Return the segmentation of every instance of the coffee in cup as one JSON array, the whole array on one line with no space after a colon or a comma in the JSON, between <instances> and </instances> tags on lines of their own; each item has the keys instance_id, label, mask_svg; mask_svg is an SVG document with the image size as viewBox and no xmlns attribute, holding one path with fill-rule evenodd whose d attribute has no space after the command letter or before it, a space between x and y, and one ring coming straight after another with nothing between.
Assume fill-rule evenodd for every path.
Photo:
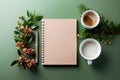
<instances>
[{"instance_id":1,"label":"coffee in cup","mask_svg":"<svg viewBox=\"0 0 120 80\"><path fill-rule=\"evenodd\" d=\"M89 29L93 29L94 28L99 24L100 20L99 14L95 11L93 10L87 10L84 12L83 13L81 16L81 23L85 28Z\"/></svg>"}]
</instances>

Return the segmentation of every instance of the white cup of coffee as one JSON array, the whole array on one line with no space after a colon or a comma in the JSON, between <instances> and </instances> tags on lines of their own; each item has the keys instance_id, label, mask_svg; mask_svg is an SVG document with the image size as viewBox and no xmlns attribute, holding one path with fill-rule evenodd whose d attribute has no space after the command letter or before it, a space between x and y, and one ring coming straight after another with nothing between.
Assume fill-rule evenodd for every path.
<instances>
[{"instance_id":1,"label":"white cup of coffee","mask_svg":"<svg viewBox=\"0 0 120 80\"><path fill-rule=\"evenodd\" d=\"M101 52L101 45L100 44L97 40L90 38L83 40L80 45L79 47L79 51L82 57L88 61L88 65L92 65L92 60L94 60L100 56Z\"/></svg>"},{"instance_id":2,"label":"white cup of coffee","mask_svg":"<svg viewBox=\"0 0 120 80\"><path fill-rule=\"evenodd\" d=\"M100 21L100 17L98 13L96 11L92 10L87 10L83 12L81 16L81 22L82 26L88 29L92 29L96 27L99 23Z\"/></svg>"}]
</instances>

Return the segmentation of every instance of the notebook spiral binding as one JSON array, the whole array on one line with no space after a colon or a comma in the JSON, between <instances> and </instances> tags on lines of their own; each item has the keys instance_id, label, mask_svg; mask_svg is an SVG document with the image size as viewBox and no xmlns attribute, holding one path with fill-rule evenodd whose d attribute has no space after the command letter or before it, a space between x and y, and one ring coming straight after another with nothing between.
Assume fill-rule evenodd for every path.
<instances>
[{"instance_id":1,"label":"notebook spiral binding","mask_svg":"<svg viewBox=\"0 0 120 80\"><path fill-rule=\"evenodd\" d=\"M46 62L45 61L44 56L44 46L45 38L44 40L45 36L44 38L45 34L44 36L45 32L45 26L44 28L45 24L45 21L42 20L42 53L41 51L42 55L41 54L42 58L40 59L42 59L42 63Z\"/></svg>"}]
</instances>

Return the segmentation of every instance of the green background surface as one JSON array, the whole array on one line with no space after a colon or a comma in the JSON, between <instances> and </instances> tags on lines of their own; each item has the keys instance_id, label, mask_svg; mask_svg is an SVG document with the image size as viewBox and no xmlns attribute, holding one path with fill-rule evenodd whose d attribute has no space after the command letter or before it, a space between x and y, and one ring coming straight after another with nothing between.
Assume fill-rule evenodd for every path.
<instances>
[{"instance_id":1,"label":"green background surface","mask_svg":"<svg viewBox=\"0 0 120 80\"><path fill-rule=\"evenodd\" d=\"M34 11L34 8L37 12L37 14L42 15L46 18L73 18L78 19L78 24L80 24L79 17L80 19L78 8L77 10L77 5L81 3L82 4L83 4L89 8L93 9L104 15L108 20L113 21L117 24L118 23L120 22L120 0L0 0L0 80L120 80L120 36L116 36L112 45L110 46L106 46L102 45L102 53L100 57L96 60L94 61L92 66L88 66L86 60L82 58L78 51L78 65L76 66L42 66L41 63L38 65L38 69L35 71L25 70L21 68L15 66L11 67L10 65L13 60L18 58L17 51L16 53L14 38L13 31L17 24L18 16L22 16L20 15L26 16L26 10ZM78 47L82 40L78 40Z\"/></svg>"}]
</instances>

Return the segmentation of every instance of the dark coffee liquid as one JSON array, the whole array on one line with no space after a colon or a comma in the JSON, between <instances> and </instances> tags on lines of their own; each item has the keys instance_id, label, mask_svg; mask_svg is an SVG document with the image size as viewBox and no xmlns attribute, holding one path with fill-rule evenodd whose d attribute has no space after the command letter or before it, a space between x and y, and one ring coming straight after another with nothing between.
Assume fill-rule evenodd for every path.
<instances>
[{"instance_id":1,"label":"dark coffee liquid","mask_svg":"<svg viewBox=\"0 0 120 80\"><path fill-rule=\"evenodd\" d=\"M84 22L87 26L92 27L95 23L96 25L97 19L97 17L94 13L90 12L86 14L83 19Z\"/></svg>"},{"instance_id":2,"label":"dark coffee liquid","mask_svg":"<svg viewBox=\"0 0 120 80\"><path fill-rule=\"evenodd\" d=\"M84 19L85 24L89 26L92 26L93 25L93 21L92 20L89 16L85 16Z\"/></svg>"}]
</instances>

